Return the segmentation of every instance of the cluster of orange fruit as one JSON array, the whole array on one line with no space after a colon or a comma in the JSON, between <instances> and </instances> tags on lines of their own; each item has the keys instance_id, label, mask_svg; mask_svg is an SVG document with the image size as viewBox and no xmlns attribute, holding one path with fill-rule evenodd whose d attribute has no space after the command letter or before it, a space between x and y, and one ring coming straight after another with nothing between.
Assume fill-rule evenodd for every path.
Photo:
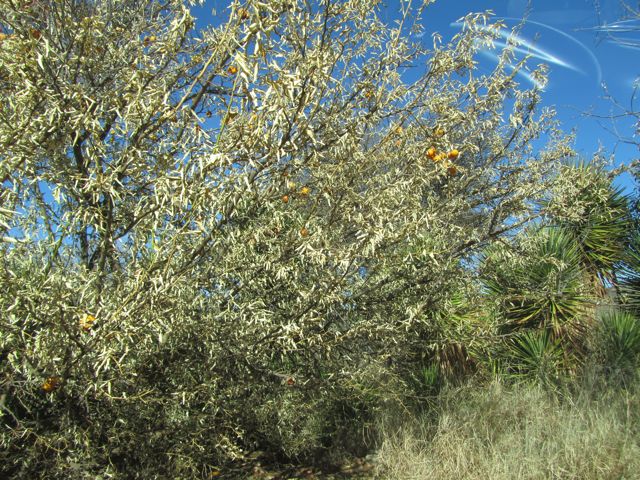
<instances>
[{"instance_id":1,"label":"cluster of orange fruit","mask_svg":"<svg viewBox=\"0 0 640 480\"><path fill-rule=\"evenodd\" d=\"M155 35L150 35L152 36L145 37L143 40L143 44L146 48L147 47L156 41L157 39Z\"/></svg>"},{"instance_id":2,"label":"cluster of orange fruit","mask_svg":"<svg viewBox=\"0 0 640 480\"><path fill-rule=\"evenodd\" d=\"M308 196L312 192L311 188L305 185L305 186L301 187L297 194L302 197ZM309 236L310 232L306 227L302 227L299 231L300 236L304 238L305 237ZM281 196L282 203L289 203L291 198L289 194L285 194ZM288 185L291 190L294 190L296 187L294 182L289 182ZM294 195L297 192L293 192Z\"/></svg>"},{"instance_id":3,"label":"cluster of orange fruit","mask_svg":"<svg viewBox=\"0 0 640 480\"><path fill-rule=\"evenodd\" d=\"M96 320L95 316L94 316L90 314L86 314L81 317L79 321L79 325L83 331L88 332L92 327Z\"/></svg>"},{"instance_id":4,"label":"cluster of orange fruit","mask_svg":"<svg viewBox=\"0 0 640 480\"><path fill-rule=\"evenodd\" d=\"M61 378L57 376L51 376L53 377L48 377L42 385L42 389L47 393L53 392L56 388L57 389L61 382Z\"/></svg>"},{"instance_id":5,"label":"cluster of orange fruit","mask_svg":"<svg viewBox=\"0 0 640 480\"><path fill-rule=\"evenodd\" d=\"M394 133L399 136L401 136L404 132L404 130L402 126L400 125L394 129ZM402 139L398 139L395 141L395 145L399 147L400 146L402 145Z\"/></svg>"},{"instance_id":6,"label":"cluster of orange fruit","mask_svg":"<svg viewBox=\"0 0 640 480\"><path fill-rule=\"evenodd\" d=\"M448 170L449 175L453 176L457 174L458 170L457 166L450 161L455 160L460 156L459 150L453 149L447 152L438 152L435 147L431 147L427 150L426 155L427 157L437 163L442 161L442 165Z\"/></svg>"},{"instance_id":7,"label":"cluster of orange fruit","mask_svg":"<svg viewBox=\"0 0 640 480\"><path fill-rule=\"evenodd\" d=\"M299 195L304 197L308 196L311 192L311 188L307 186L303 186L299 191ZM286 194L281 197L282 202L284 203L288 203L290 199L290 198L289 194ZM292 183L294 188L295 188L295 184Z\"/></svg>"}]
</instances>

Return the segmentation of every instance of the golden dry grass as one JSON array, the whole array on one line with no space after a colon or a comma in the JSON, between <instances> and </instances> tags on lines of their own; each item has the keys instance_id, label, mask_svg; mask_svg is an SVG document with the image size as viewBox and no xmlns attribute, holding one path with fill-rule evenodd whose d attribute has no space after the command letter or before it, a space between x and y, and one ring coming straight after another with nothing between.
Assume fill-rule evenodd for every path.
<instances>
[{"instance_id":1,"label":"golden dry grass","mask_svg":"<svg viewBox=\"0 0 640 480\"><path fill-rule=\"evenodd\" d=\"M485 388L466 388L448 392L443 395L434 414L401 422L386 419L384 440L377 454L378 477L392 479L476 479L480 480L547 479L605 480L640 478L640 395L624 390L582 393L573 399L561 398L532 386L504 387L498 383Z\"/></svg>"}]
</instances>

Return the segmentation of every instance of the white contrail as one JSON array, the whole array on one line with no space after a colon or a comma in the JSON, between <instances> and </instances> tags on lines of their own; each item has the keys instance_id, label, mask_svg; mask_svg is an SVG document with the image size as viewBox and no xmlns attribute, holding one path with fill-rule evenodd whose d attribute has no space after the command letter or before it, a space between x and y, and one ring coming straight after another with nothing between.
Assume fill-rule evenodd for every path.
<instances>
[{"instance_id":1,"label":"white contrail","mask_svg":"<svg viewBox=\"0 0 640 480\"><path fill-rule=\"evenodd\" d=\"M593 28L593 30L609 33L630 33L638 32L640 26L640 22L636 19L629 19L627 20L622 20L618 21L608 24L601 25Z\"/></svg>"},{"instance_id":2,"label":"white contrail","mask_svg":"<svg viewBox=\"0 0 640 480\"><path fill-rule=\"evenodd\" d=\"M568 34L565 32L549 25L539 22L528 20L527 19L526 23L530 23L536 25L549 29L567 38L584 50L591 59L595 67L597 75L597 82L599 86L602 81L602 71L601 66L598 60L592 50L587 47L573 36ZM522 21L522 19L508 17L503 18L506 20Z\"/></svg>"},{"instance_id":3,"label":"white contrail","mask_svg":"<svg viewBox=\"0 0 640 480\"><path fill-rule=\"evenodd\" d=\"M584 74L584 71L569 63L539 48L533 46L523 39L518 38L520 44L528 48L515 47L511 46L512 51L522 53L531 57L540 59L559 66ZM494 41L493 45L505 48L509 46L506 42Z\"/></svg>"},{"instance_id":4,"label":"white contrail","mask_svg":"<svg viewBox=\"0 0 640 480\"><path fill-rule=\"evenodd\" d=\"M530 55L556 65L584 74L584 71L565 61L553 54L535 45L534 43L516 35L512 32L502 29L500 29L499 36L507 40L515 40L518 45L524 45L528 50L515 46L514 51ZM574 37L552 26L534 21L528 20L525 22L546 28L567 38L584 50L593 62L597 75L597 83L600 84L602 80L602 70L599 62L591 50ZM498 42L494 41L493 43L502 47L508 46L503 42ZM461 22L455 22L450 25L458 27L463 25ZM504 20L515 20L521 22L522 19L507 17ZM479 26L484 30L489 30L489 27L483 26Z\"/></svg>"},{"instance_id":5,"label":"white contrail","mask_svg":"<svg viewBox=\"0 0 640 480\"><path fill-rule=\"evenodd\" d=\"M531 42L521 37L516 36L515 39L518 45L522 45L527 48L518 47L514 47L513 50L550 63L584 74L582 70L545 50L536 46ZM495 46L507 47L508 46L506 42L494 41ZM512 34L506 36L502 33L510 33L505 31L506 32L501 32L501 36L506 39L513 38Z\"/></svg>"},{"instance_id":6,"label":"white contrail","mask_svg":"<svg viewBox=\"0 0 640 480\"><path fill-rule=\"evenodd\" d=\"M611 43L622 48L630 49L635 50L640 50L640 41L636 40L627 40L615 38L613 39L607 39L608 43Z\"/></svg>"},{"instance_id":7,"label":"white contrail","mask_svg":"<svg viewBox=\"0 0 640 480\"><path fill-rule=\"evenodd\" d=\"M522 69L520 69L516 75L523 77L532 84L538 88L542 90L544 89L544 84L537 80L528 72ZM499 56L491 51L485 50L481 50L479 53L499 63ZM510 64L506 66L513 70L517 67Z\"/></svg>"}]
</instances>

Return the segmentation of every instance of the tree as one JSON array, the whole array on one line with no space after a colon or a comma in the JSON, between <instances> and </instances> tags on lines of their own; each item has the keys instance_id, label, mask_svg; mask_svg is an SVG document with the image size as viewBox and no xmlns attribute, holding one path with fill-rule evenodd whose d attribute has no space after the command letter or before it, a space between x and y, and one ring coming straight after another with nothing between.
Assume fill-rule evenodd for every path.
<instances>
[{"instance_id":1,"label":"tree","mask_svg":"<svg viewBox=\"0 0 640 480\"><path fill-rule=\"evenodd\" d=\"M64 0L53 2L1 2L0 80L3 93L0 115L1 243L2 372L6 401L3 405L2 472L22 476L68 477L76 472L201 477L221 462L243 456L243 449L267 444L285 455L311 455L329 449L336 426L326 419L343 410L340 400L358 395L383 362L429 326L424 314L441 301L451 276L481 248L539 216L538 204L560 159L571 152L547 109L539 112L540 91L518 89L509 46L490 75L477 75L474 54L497 37L499 29L483 14L467 15L463 32L444 45L436 35L430 48L411 41L423 8L403 7L398 25L385 25L368 0L308 2L285 0L231 2L222 24L197 31L188 7L180 1ZM308 432L309 444L290 448L282 431ZM545 134L551 139L547 148L535 153L531 142Z\"/></svg>"}]
</instances>

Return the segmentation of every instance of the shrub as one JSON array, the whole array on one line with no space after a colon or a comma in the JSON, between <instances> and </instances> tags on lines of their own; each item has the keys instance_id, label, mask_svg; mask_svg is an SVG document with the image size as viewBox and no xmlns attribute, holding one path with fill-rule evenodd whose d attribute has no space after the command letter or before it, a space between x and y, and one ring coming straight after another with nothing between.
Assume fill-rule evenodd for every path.
<instances>
[{"instance_id":1,"label":"shrub","mask_svg":"<svg viewBox=\"0 0 640 480\"><path fill-rule=\"evenodd\" d=\"M370 1L314 2L284 0L233 2L221 24L200 29L184 1L3 2L0 25L6 34L0 46L0 179L0 240L1 377L6 398L2 412L0 474L52 479L81 476L201 478L219 464L241 458L260 441L284 456L306 455L341 425L323 423L312 413L316 407L332 411L353 381L384 358L399 358L418 332L429 337L431 306L443 300L455 273L484 246L533 219L559 161L571 152L548 111L538 111L540 89L519 89L511 63L516 45L506 47L495 70L484 76L475 71L475 54L499 36L501 27L479 13L465 17L463 31L450 42L424 47L407 35L420 27L420 16L407 11L401 25L386 25ZM551 142L536 155L528 155L534 140L551 131ZM362 391L348 418L373 408ZM300 429L311 444L302 446L289 432ZM543 84L544 68L531 73ZM299 403L300 419L290 410Z\"/></svg>"},{"instance_id":2,"label":"shrub","mask_svg":"<svg viewBox=\"0 0 640 480\"><path fill-rule=\"evenodd\" d=\"M635 316L627 312L614 310L602 314L598 338L599 358L610 375L622 374L624 376L633 375L639 366L640 350L640 323Z\"/></svg>"}]
</instances>

